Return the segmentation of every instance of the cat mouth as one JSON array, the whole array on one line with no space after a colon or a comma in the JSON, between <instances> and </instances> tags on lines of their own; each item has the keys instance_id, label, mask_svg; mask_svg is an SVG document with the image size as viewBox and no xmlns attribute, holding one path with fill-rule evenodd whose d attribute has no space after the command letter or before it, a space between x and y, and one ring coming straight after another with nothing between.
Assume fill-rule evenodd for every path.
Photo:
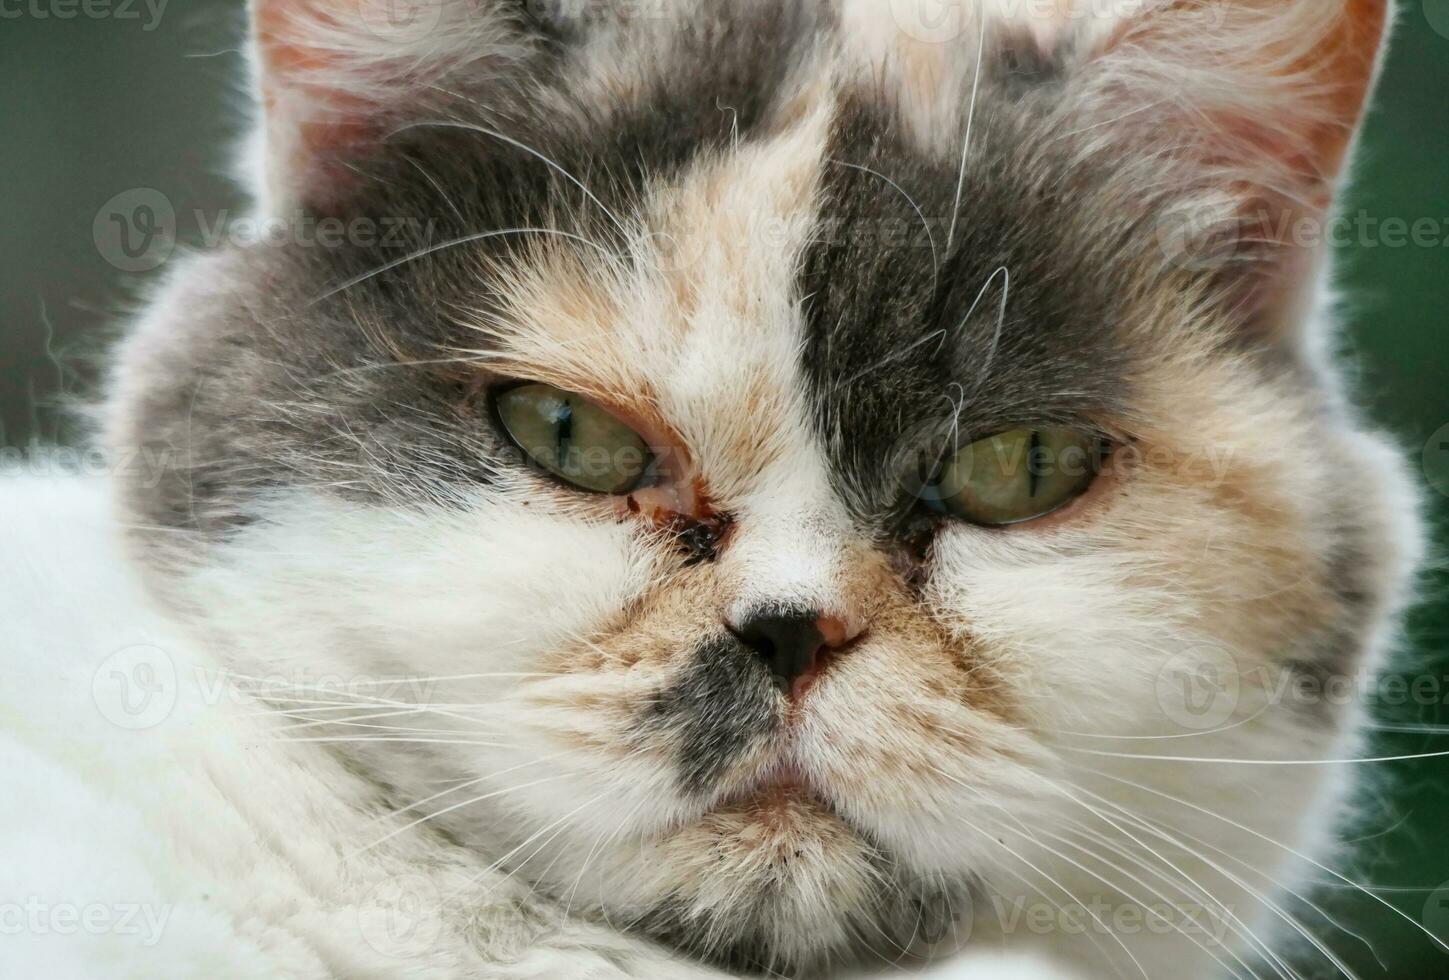
<instances>
[{"instance_id":1,"label":"cat mouth","mask_svg":"<svg viewBox=\"0 0 1449 980\"><path fill-rule=\"evenodd\" d=\"M738 811L763 818L802 810L813 810L840 819L831 798L801 767L788 760L781 760L768 765L752 778L720 800L714 809Z\"/></svg>"}]
</instances>

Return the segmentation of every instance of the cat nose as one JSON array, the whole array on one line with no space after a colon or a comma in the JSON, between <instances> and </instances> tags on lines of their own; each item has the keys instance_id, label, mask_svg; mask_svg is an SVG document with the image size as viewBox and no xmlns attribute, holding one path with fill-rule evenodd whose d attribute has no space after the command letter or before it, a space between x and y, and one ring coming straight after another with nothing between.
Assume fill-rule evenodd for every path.
<instances>
[{"instance_id":1,"label":"cat nose","mask_svg":"<svg viewBox=\"0 0 1449 980\"><path fill-rule=\"evenodd\" d=\"M853 638L842 620L811 610L787 610L771 609L752 614L737 626L730 625L731 632L762 660L783 692L794 701L801 698L835 654Z\"/></svg>"}]
</instances>

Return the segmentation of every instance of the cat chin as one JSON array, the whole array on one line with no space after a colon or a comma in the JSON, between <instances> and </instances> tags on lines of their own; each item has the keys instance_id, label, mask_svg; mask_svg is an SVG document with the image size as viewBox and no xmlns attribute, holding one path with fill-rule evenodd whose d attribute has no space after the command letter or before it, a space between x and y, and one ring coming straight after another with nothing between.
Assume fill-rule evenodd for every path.
<instances>
[{"instance_id":1,"label":"cat chin","mask_svg":"<svg viewBox=\"0 0 1449 980\"><path fill-rule=\"evenodd\" d=\"M628 870L630 902L603 909L611 921L634 921L643 931L694 956L734 969L763 970L792 975L872 953L893 961L907 955L924 954L956 932L957 913L970 908L966 880L937 874L912 874L865 831L838 813L826 799L799 784L772 784L732 797L649 845Z\"/></svg>"},{"instance_id":2,"label":"cat chin","mask_svg":"<svg viewBox=\"0 0 1449 980\"><path fill-rule=\"evenodd\" d=\"M789 971L807 967L853 945L852 920L866 919L884 900L880 855L864 838L821 802L800 792L781 792L716 809L656 844L645 863L655 869L648 891L652 894L640 918L641 927L655 937L698 956L728 965Z\"/></svg>"}]
</instances>

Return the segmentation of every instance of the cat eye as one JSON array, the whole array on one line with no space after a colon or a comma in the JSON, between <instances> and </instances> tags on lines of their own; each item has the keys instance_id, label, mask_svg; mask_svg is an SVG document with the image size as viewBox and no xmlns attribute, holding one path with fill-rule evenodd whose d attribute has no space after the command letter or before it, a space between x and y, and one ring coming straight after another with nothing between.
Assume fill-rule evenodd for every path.
<instances>
[{"instance_id":1,"label":"cat eye","mask_svg":"<svg viewBox=\"0 0 1449 980\"><path fill-rule=\"evenodd\" d=\"M928 480L920 498L928 509L980 525L1000 527L1032 521L1058 511L1085 492L1100 472L1108 450L1107 441L1093 434L1066 428L1020 428L978 440L945 457Z\"/></svg>"},{"instance_id":2,"label":"cat eye","mask_svg":"<svg viewBox=\"0 0 1449 980\"><path fill-rule=\"evenodd\" d=\"M532 461L556 477L577 488L595 493L616 495L630 492L642 484L653 458L646 440L609 412L580 396L543 383L531 383L508 388L494 395L495 412L507 435Z\"/></svg>"}]
</instances>

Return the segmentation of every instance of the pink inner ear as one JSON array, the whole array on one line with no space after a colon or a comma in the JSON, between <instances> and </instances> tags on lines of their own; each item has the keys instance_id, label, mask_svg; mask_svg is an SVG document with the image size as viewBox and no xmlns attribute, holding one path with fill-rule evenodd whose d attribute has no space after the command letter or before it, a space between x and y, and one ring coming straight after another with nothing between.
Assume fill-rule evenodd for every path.
<instances>
[{"instance_id":1,"label":"pink inner ear","mask_svg":"<svg viewBox=\"0 0 1449 980\"><path fill-rule=\"evenodd\" d=\"M1306 114L1306 125L1293 119L1292 107L1286 107L1285 118L1242 122L1245 138L1292 173L1304 175L1308 184L1305 205L1322 210L1331 204L1335 184L1362 115L1375 72L1386 18L1385 0L1348 0L1332 31L1308 54L1289 69L1312 79L1320 86L1318 111Z\"/></svg>"},{"instance_id":2,"label":"pink inner ear","mask_svg":"<svg viewBox=\"0 0 1449 980\"><path fill-rule=\"evenodd\" d=\"M1378 63L1388 13L1384 0L1348 0L1342 15L1314 50L1288 69L1319 81L1321 108L1304 114L1307 124L1290 119L1239 120L1240 134L1245 145L1257 147L1269 159L1276 160L1285 172L1302 178L1301 189L1295 200L1278 201L1279 206L1245 217L1245 236L1280 248L1280 254L1262 275L1251 277L1243 286L1240 309L1250 319L1271 318L1293 286L1312 271L1314 256L1297 240L1295 228L1304 218L1319 224L1333 203L1340 174L1363 113Z\"/></svg>"},{"instance_id":3,"label":"pink inner ear","mask_svg":"<svg viewBox=\"0 0 1449 980\"><path fill-rule=\"evenodd\" d=\"M1329 97L1333 113L1342 125L1327 127L1316 134L1315 149L1323 174L1335 174L1339 172L1360 119L1377 70L1388 16L1388 0L1348 0L1345 12L1336 29L1315 54L1315 59L1322 59L1320 68L1332 88Z\"/></svg>"},{"instance_id":4,"label":"pink inner ear","mask_svg":"<svg viewBox=\"0 0 1449 980\"><path fill-rule=\"evenodd\" d=\"M1135 105L1164 105L1163 111L1123 115L1125 139L1159 141L1165 129L1194 137L1175 157L1176 178L1188 192L1220 198L1227 212L1237 211L1235 227L1225 229L1223 242L1237 261L1223 269L1227 303L1248 320L1270 323L1296 303L1297 289L1314 268L1317 250L1303 246L1324 237L1319 232L1304 240L1304 221L1320 226L1333 202L1343 166L1374 78L1387 17L1387 0L1220 0L1214 8L1198 0L1165 0L1148 4L1106 37L1096 53L1106 61L1106 78L1127 78L1125 98ZM1183 77L1198 80L1170 89L1172 64L1181 63ZM1123 116L1122 93L1113 88L1109 113Z\"/></svg>"},{"instance_id":5,"label":"pink inner ear","mask_svg":"<svg viewBox=\"0 0 1449 980\"><path fill-rule=\"evenodd\" d=\"M1174 35L1199 29L1211 34L1212 27L1199 25L1210 9L1200 0L1162 0L1122 24L1105 43L1104 52L1128 44L1147 54L1161 49L1165 61L1179 56L1207 62L1215 52L1224 59L1221 91L1200 95L1188 89L1180 93L1200 119L1206 119L1221 138L1219 145L1239 163L1261 160L1264 172L1290 176L1295 182L1293 197L1303 205L1327 208L1373 81L1387 18L1388 0L1219 0L1215 16L1222 19L1220 39L1179 38ZM1339 10L1307 52L1292 58L1305 38L1293 32L1292 12L1315 4L1331 5ZM1273 23L1267 15L1282 13L1282 23ZM1267 108L1257 100L1266 95L1274 100ZM1210 63L1197 63L1195 69L1218 67ZM1179 124L1194 125L1190 116ZM1203 160L1209 166L1225 161Z\"/></svg>"},{"instance_id":6,"label":"pink inner ear","mask_svg":"<svg viewBox=\"0 0 1449 980\"><path fill-rule=\"evenodd\" d=\"M382 108L348 87L347 80L367 71L368 65L325 44L326 35L331 31L361 33L357 0L256 0L253 26L260 55L261 96L266 122L268 184L280 199L324 206L339 201L356 179L348 163L380 135ZM380 80L386 77L386 63L380 60L375 66Z\"/></svg>"}]
</instances>

